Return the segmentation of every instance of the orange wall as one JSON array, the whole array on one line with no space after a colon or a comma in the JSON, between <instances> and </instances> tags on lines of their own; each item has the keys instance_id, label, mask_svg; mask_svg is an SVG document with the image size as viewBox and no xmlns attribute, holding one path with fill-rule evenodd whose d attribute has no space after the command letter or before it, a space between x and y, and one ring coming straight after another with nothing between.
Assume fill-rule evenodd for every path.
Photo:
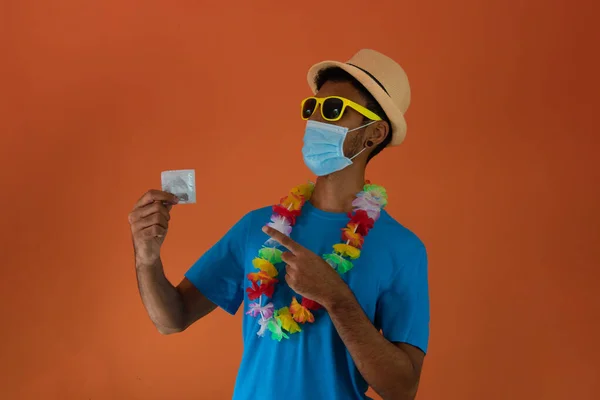
<instances>
[{"instance_id":1,"label":"orange wall","mask_svg":"<svg viewBox=\"0 0 600 400\"><path fill-rule=\"evenodd\" d=\"M298 117L299 100L308 93L304 76L310 64L328 57L345 59L362 46L375 48L400 61L410 76L414 93L407 140L399 149L384 152L371 166L370 179L386 185L391 195L390 212L424 239L429 248L432 313L432 334L419 400L598 399L600 238L599 81L597 6L591 1L509 1L417 2L379 1L377 6L361 1L299 3L293 7L280 1L218 2L112 0L106 2L5 0L0 3L0 103L1 261L0 398L10 399L230 399L241 351L241 315L232 318L219 310L180 336L162 337L153 329L137 294L126 214L145 189L158 186L163 169L195 168L201 186L199 205L176 207L163 254L169 277L177 283L186 269L247 210L276 201L287 189L309 177L300 157L303 123Z\"/></svg>"}]
</instances>

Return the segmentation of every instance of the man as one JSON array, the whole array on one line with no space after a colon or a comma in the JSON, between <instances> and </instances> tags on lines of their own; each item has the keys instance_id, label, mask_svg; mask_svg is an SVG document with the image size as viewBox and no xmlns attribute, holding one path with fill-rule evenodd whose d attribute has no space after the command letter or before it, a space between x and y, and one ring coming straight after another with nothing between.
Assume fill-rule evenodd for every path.
<instances>
[{"instance_id":1,"label":"man","mask_svg":"<svg viewBox=\"0 0 600 400\"><path fill-rule=\"evenodd\" d=\"M233 396L236 400L364 399L369 385L385 399L413 399L416 393L429 335L429 310L426 251L423 243L382 209L386 202L385 190L365 183L365 169L369 160L386 147L400 145L406 134L404 115L410 101L410 90L407 78L401 67L388 57L372 50L362 50L346 63L330 61L317 64L310 69L307 79L315 95L302 102L302 118L307 120L303 151L305 163L318 177L314 186L305 185L292 190L279 206L251 211L189 269L176 288L165 278L159 250L167 232L170 208L178 201L172 194L150 190L138 202L130 216L140 294L151 319L162 334L179 333L218 306L233 315L244 304L243 331L244 351Z\"/></svg>"}]
</instances>

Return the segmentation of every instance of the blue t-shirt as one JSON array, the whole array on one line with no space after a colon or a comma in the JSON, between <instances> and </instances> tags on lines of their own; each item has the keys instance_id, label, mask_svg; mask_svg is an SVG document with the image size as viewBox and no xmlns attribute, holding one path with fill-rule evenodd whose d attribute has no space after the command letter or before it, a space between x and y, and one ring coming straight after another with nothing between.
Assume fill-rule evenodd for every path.
<instances>
[{"instance_id":1,"label":"blue t-shirt","mask_svg":"<svg viewBox=\"0 0 600 400\"><path fill-rule=\"evenodd\" d=\"M302 332L291 334L280 342L272 340L268 331L263 337L257 336L259 319L245 314L250 304L245 289L250 286L246 274L257 271L251 263L268 237L260 229L269 221L272 211L270 207L250 212L231 228L228 233L195 263L185 275L208 299L229 313L235 314L243 301L243 332L244 349L233 396L234 400L366 399L368 385L361 375L324 309L314 311L315 323L301 325ZM380 218L366 237L360 258L354 261L354 268L341 276L351 289L370 321L392 342L405 342L427 352L429 332L429 306L426 250L420 239L393 219L387 212L383 211ZM323 212L306 202L291 235L292 239L319 255L330 253L333 245L341 241L341 230L348 222L347 214ZM280 275L272 301L276 309L289 305L294 294L285 281L283 264L279 264Z\"/></svg>"}]
</instances>

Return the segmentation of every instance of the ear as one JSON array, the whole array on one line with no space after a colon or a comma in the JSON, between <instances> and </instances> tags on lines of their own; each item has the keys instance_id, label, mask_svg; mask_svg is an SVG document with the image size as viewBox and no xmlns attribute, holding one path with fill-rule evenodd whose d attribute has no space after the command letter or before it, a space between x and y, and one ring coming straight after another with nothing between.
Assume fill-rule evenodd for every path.
<instances>
[{"instance_id":1,"label":"ear","mask_svg":"<svg viewBox=\"0 0 600 400\"><path fill-rule=\"evenodd\" d=\"M389 133L389 124L385 121L378 121L369 127L365 136L364 146L368 148L375 148L379 144L384 141Z\"/></svg>"}]
</instances>

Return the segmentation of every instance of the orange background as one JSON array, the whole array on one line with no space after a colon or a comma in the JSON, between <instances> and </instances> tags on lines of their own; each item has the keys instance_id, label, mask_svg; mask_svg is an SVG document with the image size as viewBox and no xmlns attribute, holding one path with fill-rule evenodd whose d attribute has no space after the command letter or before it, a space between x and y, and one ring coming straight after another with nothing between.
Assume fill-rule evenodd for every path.
<instances>
[{"instance_id":1,"label":"orange background","mask_svg":"<svg viewBox=\"0 0 600 400\"><path fill-rule=\"evenodd\" d=\"M308 94L305 73L311 64L326 58L346 59L361 47L372 47L397 59L408 72L414 92L407 141L400 148L385 151L372 164L368 177L390 189L390 212L423 239L429 250L432 318L430 346L418 399L494 400L499 399L598 399L600 235L599 109L598 6L589 1L515 1L409 2L389 1L301 2L295 7L280 1L218 2L113 0L104 2L4 0L0 3L0 98L1 258L0 398L11 399L225 399L231 396L241 352L241 312L233 318L218 310L182 334L163 338L152 326L137 293L127 215L137 198L147 189L159 186L161 170L196 168L200 204L176 207L163 253L168 277L178 283L186 269L246 211L273 202L292 186L309 178L300 154L304 123L298 118L300 99Z\"/></svg>"}]
</instances>

